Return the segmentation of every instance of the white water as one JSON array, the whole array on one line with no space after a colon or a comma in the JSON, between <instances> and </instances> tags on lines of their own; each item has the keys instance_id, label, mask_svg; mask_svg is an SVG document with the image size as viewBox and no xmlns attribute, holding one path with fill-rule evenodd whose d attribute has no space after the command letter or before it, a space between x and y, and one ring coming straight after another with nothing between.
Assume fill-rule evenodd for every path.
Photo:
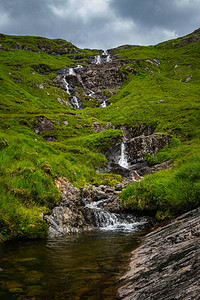
<instances>
[{"instance_id":1,"label":"white water","mask_svg":"<svg viewBox=\"0 0 200 300\"><path fill-rule=\"evenodd\" d=\"M70 96L69 86L68 82L66 80L64 76L63 78L63 82L65 86L66 91Z\"/></svg>"},{"instance_id":2,"label":"white water","mask_svg":"<svg viewBox=\"0 0 200 300\"><path fill-rule=\"evenodd\" d=\"M76 76L76 74L73 68L69 68L69 75Z\"/></svg>"},{"instance_id":3,"label":"white water","mask_svg":"<svg viewBox=\"0 0 200 300\"><path fill-rule=\"evenodd\" d=\"M89 90L89 96L92 97L95 95L95 92L91 90Z\"/></svg>"},{"instance_id":4,"label":"white water","mask_svg":"<svg viewBox=\"0 0 200 300\"><path fill-rule=\"evenodd\" d=\"M97 227L103 230L117 230L134 231L138 229L138 226L140 226L146 223L144 219L140 221L137 221L135 217L131 215L127 215L112 213L107 211L103 208L98 206L103 203L109 200L107 199L98 201L87 204L86 203L86 207L87 207L93 211L95 218Z\"/></svg>"},{"instance_id":5,"label":"white water","mask_svg":"<svg viewBox=\"0 0 200 300\"><path fill-rule=\"evenodd\" d=\"M107 107L106 101L104 100L102 104L99 106L104 108Z\"/></svg>"},{"instance_id":6,"label":"white water","mask_svg":"<svg viewBox=\"0 0 200 300\"><path fill-rule=\"evenodd\" d=\"M107 50L103 50L105 51L101 54L103 55L96 55L94 59L94 62L93 63L97 64L108 63L112 61L111 57Z\"/></svg>"},{"instance_id":7,"label":"white water","mask_svg":"<svg viewBox=\"0 0 200 300\"><path fill-rule=\"evenodd\" d=\"M121 167L128 169L129 167L128 161L126 153L125 144L126 143L122 142L121 147L121 154L120 159L118 163Z\"/></svg>"},{"instance_id":8,"label":"white water","mask_svg":"<svg viewBox=\"0 0 200 300\"><path fill-rule=\"evenodd\" d=\"M82 65L78 65L74 68L77 69L82 69L84 67Z\"/></svg>"},{"instance_id":9,"label":"white water","mask_svg":"<svg viewBox=\"0 0 200 300\"><path fill-rule=\"evenodd\" d=\"M107 50L104 50L103 55L104 56L106 56L106 63L108 63L112 61L111 57Z\"/></svg>"},{"instance_id":10,"label":"white water","mask_svg":"<svg viewBox=\"0 0 200 300\"><path fill-rule=\"evenodd\" d=\"M71 101L72 106L77 109L80 109L81 108L77 97L76 96L72 96ZM71 94L69 88L69 84L66 80L65 75L63 78L63 82L65 86L66 91L71 97ZM69 69L69 73L70 71L72 69ZM72 70L71 72L73 73ZM72 73L71 75L73 75Z\"/></svg>"},{"instance_id":11,"label":"white water","mask_svg":"<svg viewBox=\"0 0 200 300\"><path fill-rule=\"evenodd\" d=\"M101 64L102 62L101 56L99 55L95 56L95 58L94 63L97 64Z\"/></svg>"},{"instance_id":12,"label":"white water","mask_svg":"<svg viewBox=\"0 0 200 300\"><path fill-rule=\"evenodd\" d=\"M74 108L79 109L80 109L80 105L78 101L78 98L75 96L73 96L71 100L71 102Z\"/></svg>"}]
</instances>

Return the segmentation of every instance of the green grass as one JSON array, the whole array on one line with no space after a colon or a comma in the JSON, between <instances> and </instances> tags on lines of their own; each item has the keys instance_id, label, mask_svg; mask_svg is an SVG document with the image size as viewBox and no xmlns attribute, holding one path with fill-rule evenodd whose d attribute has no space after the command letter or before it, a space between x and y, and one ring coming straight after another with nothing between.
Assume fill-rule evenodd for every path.
<instances>
[{"instance_id":1,"label":"green grass","mask_svg":"<svg viewBox=\"0 0 200 300\"><path fill-rule=\"evenodd\" d=\"M142 181L127 188L122 195L123 206L153 215L159 220L177 215L199 205L199 131L200 73L199 69L200 59L200 41L181 47L177 47L183 39L174 40L148 47L128 46L124 49L118 49L114 53L128 60L126 65L121 67L121 71L127 74L131 72L116 95L109 99L110 106L103 108L95 108L96 102L88 97L82 99L84 109L78 110L59 103L59 98L69 102L69 96L63 89L56 87L53 80L57 75L55 71L64 67L70 67L77 63L87 64L89 55L98 54L97 50L83 50L61 39L53 40L38 37L20 37L0 35L0 43L4 50L0 50L0 194L0 239L4 240L15 237L33 238L46 236L47 228L39 214L47 212L60 201L60 193L55 186L55 179L61 176L67 177L75 186L80 187L90 183L114 185L122 180L120 176L112 174L98 174L98 167L105 167L107 163L104 153L117 141L121 140L122 134L120 128L123 124L134 133L138 126L149 127L155 132L161 132L172 135L171 144L154 156L146 155L147 159L151 165L171 160L173 165L170 169L146 176ZM43 116L51 121L53 128L52 132L44 131L37 135L34 131L37 118ZM93 122L97 122L106 129L106 123L111 122L117 130L108 130L98 133L93 131ZM45 142L47 135L56 138L56 142ZM192 76L188 83L183 82L190 76ZM68 126L64 126L64 121L68 121ZM75 60L78 54L79 60Z\"/></svg>"}]
</instances>

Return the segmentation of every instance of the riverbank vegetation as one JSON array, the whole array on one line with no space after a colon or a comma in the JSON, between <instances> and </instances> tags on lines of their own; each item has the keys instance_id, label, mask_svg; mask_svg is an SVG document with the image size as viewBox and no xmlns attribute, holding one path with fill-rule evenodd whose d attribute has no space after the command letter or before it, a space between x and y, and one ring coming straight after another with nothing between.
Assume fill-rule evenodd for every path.
<instances>
[{"instance_id":1,"label":"riverbank vegetation","mask_svg":"<svg viewBox=\"0 0 200 300\"><path fill-rule=\"evenodd\" d=\"M62 40L51 40L38 37L20 37L0 35L0 167L0 241L15 237L32 238L46 236L47 226L41 215L48 212L60 201L60 193L55 186L55 179L60 176L66 176L77 188L89 184L107 184L114 185L122 180L121 176L109 173L99 174L97 170L106 166L105 151L116 141L122 138L121 126L135 128L141 124L153 128L153 132L164 132L172 137L171 144L154 156L146 155L150 165L171 160L171 168L146 176L143 180L128 187L122 194L122 202L125 207L153 215L159 220L169 218L199 205L199 175L200 149L199 140L200 120L199 116L200 88L199 54L200 41L191 42L194 33L188 42L187 37L147 47L129 46L113 50L112 55L118 55L127 60L126 70L135 70L127 77L117 94L109 99L109 106L95 108L91 107L78 110L61 103L60 98L69 103L69 94L55 84L56 70L79 63L88 65L90 56L98 53L98 51L80 49L69 43ZM51 131L45 130L37 134L37 120L44 116L51 124ZM105 128L108 121L117 129L108 129L98 133L93 130L93 122L97 122Z\"/></svg>"}]
</instances>

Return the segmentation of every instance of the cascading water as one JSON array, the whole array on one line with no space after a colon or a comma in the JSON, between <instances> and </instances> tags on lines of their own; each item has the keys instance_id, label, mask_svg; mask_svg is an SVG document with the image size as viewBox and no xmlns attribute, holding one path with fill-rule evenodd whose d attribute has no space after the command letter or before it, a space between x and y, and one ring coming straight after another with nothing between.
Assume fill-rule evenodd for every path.
<instances>
[{"instance_id":1,"label":"cascading water","mask_svg":"<svg viewBox=\"0 0 200 300\"><path fill-rule=\"evenodd\" d=\"M69 85L67 81L66 80L65 75L63 78L63 82L65 86L66 92L70 95L71 95L69 89Z\"/></svg>"},{"instance_id":2,"label":"cascading water","mask_svg":"<svg viewBox=\"0 0 200 300\"><path fill-rule=\"evenodd\" d=\"M118 164L122 167L126 169L130 168L129 167L128 160L126 153L125 143L123 142L122 141L121 148L121 154Z\"/></svg>"},{"instance_id":3,"label":"cascading water","mask_svg":"<svg viewBox=\"0 0 200 300\"><path fill-rule=\"evenodd\" d=\"M103 50L105 51L101 54L103 55L96 55L93 61L94 64L97 64L108 63L112 61L111 56L108 52L107 50Z\"/></svg>"},{"instance_id":4,"label":"cascading water","mask_svg":"<svg viewBox=\"0 0 200 300\"><path fill-rule=\"evenodd\" d=\"M95 56L95 58L94 63L97 64L101 64L102 62L101 56L99 55Z\"/></svg>"},{"instance_id":5,"label":"cascading water","mask_svg":"<svg viewBox=\"0 0 200 300\"><path fill-rule=\"evenodd\" d=\"M94 91L88 89L89 93L90 98L91 97L94 97L95 93Z\"/></svg>"},{"instance_id":6,"label":"cascading water","mask_svg":"<svg viewBox=\"0 0 200 300\"><path fill-rule=\"evenodd\" d=\"M104 100L102 104L101 103L100 107L107 107L106 101Z\"/></svg>"},{"instance_id":7,"label":"cascading water","mask_svg":"<svg viewBox=\"0 0 200 300\"><path fill-rule=\"evenodd\" d=\"M146 224L146 220L144 218L138 221L135 216L129 215L112 213L108 211L103 207L102 209L102 206L108 199L104 199L99 201L86 204L85 206L90 209L93 213L95 218L96 224L96 225L99 229L106 230L117 230L134 231L138 229L138 227L142 226ZM84 201L87 202L87 200Z\"/></svg>"},{"instance_id":8,"label":"cascading water","mask_svg":"<svg viewBox=\"0 0 200 300\"><path fill-rule=\"evenodd\" d=\"M73 68L69 68L69 75L76 76L76 74Z\"/></svg>"},{"instance_id":9,"label":"cascading water","mask_svg":"<svg viewBox=\"0 0 200 300\"><path fill-rule=\"evenodd\" d=\"M73 69L83 69L83 66L82 65L78 65Z\"/></svg>"},{"instance_id":10,"label":"cascading water","mask_svg":"<svg viewBox=\"0 0 200 300\"><path fill-rule=\"evenodd\" d=\"M80 105L77 97L75 96L73 96L71 100L71 102L74 108L79 109L80 109Z\"/></svg>"},{"instance_id":11,"label":"cascading water","mask_svg":"<svg viewBox=\"0 0 200 300\"><path fill-rule=\"evenodd\" d=\"M69 84L66 80L65 75L63 78L63 82L67 93L72 97L70 101L71 101L72 106L77 109L80 109L81 108L77 97L75 96L73 96L71 94L69 88ZM70 70L69 68L69 73L70 73ZM73 71L71 71L73 73L73 72L76 73ZM74 75L72 74L70 74L70 75ZM75 75L76 77L76 74Z\"/></svg>"},{"instance_id":12,"label":"cascading water","mask_svg":"<svg viewBox=\"0 0 200 300\"><path fill-rule=\"evenodd\" d=\"M107 50L104 50L103 54L101 55L105 56L105 62L108 63L112 61L111 57Z\"/></svg>"}]
</instances>

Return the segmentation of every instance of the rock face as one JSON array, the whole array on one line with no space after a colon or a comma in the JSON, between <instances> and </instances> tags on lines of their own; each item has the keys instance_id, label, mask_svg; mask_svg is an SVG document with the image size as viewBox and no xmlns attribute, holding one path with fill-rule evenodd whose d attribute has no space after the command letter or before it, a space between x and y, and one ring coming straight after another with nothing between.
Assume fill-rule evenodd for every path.
<instances>
[{"instance_id":1,"label":"rock face","mask_svg":"<svg viewBox=\"0 0 200 300\"><path fill-rule=\"evenodd\" d=\"M134 69L128 66L123 69L122 68L128 61L121 59L115 59L109 62L105 62L95 63L95 58L96 57L92 56L88 59L92 62L84 66L79 65L73 69L71 68L63 68L57 71L58 75L54 80L55 85L66 90L66 81L68 85L67 92L72 96L77 97L80 101L80 103L83 103L85 98L88 101L94 101L95 99L96 106L102 106L104 102L114 95L121 86L123 82L127 77L131 73L135 73ZM101 55L101 62L103 59Z\"/></svg>"},{"instance_id":2,"label":"rock face","mask_svg":"<svg viewBox=\"0 0 200 300\"><path fill-rule=\"evenodd\" d=\"M150 299L154 300L191 299L200 299L200 214L200 208L187 213L178 218L170 224L164 227L158 229L146 236L141 246L132 252L130 265L130 269L127 273L121 280L122 287L119 290L119 298L126 300L137 300Z\"/></svg>"},{"instance_id":3,"label":"rock face","mask_svg":"<svg viewBox=\"0 0 200 300\"><path fill-rule=\"evenodd\" d=\"M51 215L46 215L45 218L47 220L49 227L49 236L52 237L64 235L71 235L76 233L94 229L97 226L94 214L94 212L84 205L84 204L102 200L107 200L104 203L104 209L110 212L119 212L124 211L120 203L118 196L121 191L129 182L124 182L123 184L119 184L114 187L107 186L101 185L97 187L93 186L87 186L81 190L75 188L65 177L61 177L56 180L56 184L59 190L62 191L61 203L56 207L52 211Z\"/></svg>"},{"instance_id":4,"label":"rock face","mask_svg":"<svg viewBox=\"0 0 200 300\"><path fill-rule=\"evenodd\" d=\"M46 131L52 131L53 129L53 125L51 121L44 116L41 116L37 118L36 121L36 126L34 131L38 134L38 133Z\"/></svg>"},{"instance_id":5,"label":"rock face","mask_svg":"<svg viewBox=\"0 0 200 300\"><path fill-rule=\"evenodd\" d=\"M113 146L105 155L109 162L108 166L108 170L126 177L130 177L133 171L138 171L139 175L143 175L148 173L152 173L158 170L168 168L171 162L168 162L158 165L152 167L148 165L148 161L145 159L145 155L148 154L152 155L155 154L165 146L169 145L170 137L161 133L154 133L156 134L138 136L134 138L126 139L124 140L125 148L125 154L127 158L127 162L129 166L128 170L118 165L119 164L122 148L121 150L121 145L122 141ZM126 132L126 137L128 134Z\"/></svg>"},{"instance_id":6,"label":"rock face","mask_svg":"<svg viewBox=\"0 0 200 300\"><path fill-rule=\"evenodd\" d=\"M53 209L51 215L46 215L45 218L49 224L49 236L69 235L80 232L86 230L92 229L92 224L87 223L86 219L83 213L83 204L81 201L80 191L76 188L64 177L60 177L56 182L58 189L62 191L62 197L61 202L58 206Z\"/></svg>"}]
</instances>

